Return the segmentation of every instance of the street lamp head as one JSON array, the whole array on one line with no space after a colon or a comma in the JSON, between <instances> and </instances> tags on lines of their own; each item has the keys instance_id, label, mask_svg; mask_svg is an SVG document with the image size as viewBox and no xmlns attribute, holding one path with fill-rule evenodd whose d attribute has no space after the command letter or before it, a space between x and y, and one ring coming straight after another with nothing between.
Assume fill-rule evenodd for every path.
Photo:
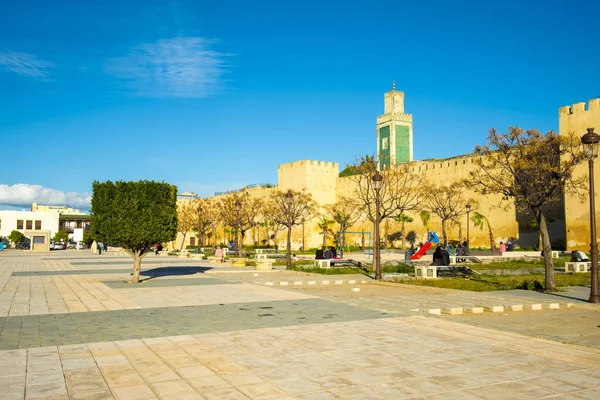
<instances>
[{"instance_id":1,"label":"street lamp head","mask_svg":"<svg viewBox=\"0 0 600 400\"><path fill-rule=\"evenodd\" d=\"M383 176L378 172L380 171L376 171L372 178L374 185L375 189L378 190L381 188L381 183L383 179Z\"/></svg>"},{"instance_id":2,"label":"street lamp head","mask_svg":"<svg viewBox=\"0 0 600 400\"><path fill-rule=\"evenodd\" d=\"M600 143L600 135L594 132L594 128L588 128L587 133L583 135L581 139L586 157L590 160L597 157L598 151L598 143Z\"/></svg>"},{"instance_id":3,"label":"street lamp head","mask_svg":"<svg viewBox=\"0 0 600 400\"><path fill-rule=\"evenodd\" d=\"M464 207L466 207L466 211L469 212L471 211L471 207L473 207L469 204L468 204Z\"/></svg>"},{"instance_id":4,"label":"street lamp head","mask_svg":"<svg viewBox=\"0 0 600 400\"><path fill-rule=\"evenodd\" d=\"M285 199L288 206L291 206L293 199L293 194L291 190L287 190L289 191L285 194Z\"/></svg>"}]
</instances>

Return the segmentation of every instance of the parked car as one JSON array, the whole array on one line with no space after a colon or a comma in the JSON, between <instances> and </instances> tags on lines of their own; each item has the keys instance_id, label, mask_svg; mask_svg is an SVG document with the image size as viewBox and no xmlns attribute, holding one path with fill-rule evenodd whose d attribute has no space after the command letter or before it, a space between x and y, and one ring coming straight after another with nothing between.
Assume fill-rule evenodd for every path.
<instances>
[{"instance_id":1,"label":"parked car","mask_svg":"<svg viewBox=\"0 0 600 400\"><path fill-rule=\"evenodd\" d=\"M51 243L50 249L55 250L66 250L67 246L65 243L55 242L53 243Z\"/></svg>"}]
</instances>

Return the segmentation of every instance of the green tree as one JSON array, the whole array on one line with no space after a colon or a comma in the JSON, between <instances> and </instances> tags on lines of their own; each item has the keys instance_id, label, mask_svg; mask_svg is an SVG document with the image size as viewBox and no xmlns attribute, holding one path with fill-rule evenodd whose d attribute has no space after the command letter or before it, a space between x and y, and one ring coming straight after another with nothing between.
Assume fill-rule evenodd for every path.
<instances>
[{"instance_id":1,"label":"green tree","mask_svg":"<svg viewBox=\"0 0 600 400\"><path fill-rule=\"evenodd\" d=\"M20 243L25 241L26 238L25 238L24 234L16 230L13 230L8 237L9 240L14 244Z\"/></svg>"},{"instance_id":2,"label":"green tree","mask_svg":"<svg viewBox=\"0 0 600 400\"><path fill-rule=\"evenodd\" d=\"M430 218L431 216L429 212L425 210L421 210L423 211L420 211L419 216L423 225L426 229L428 232L429 230L429 224Z\"/></svg>"},{"instance_id":3,"label":"green tree","mask_svg":"<svg viewBox=\"0 0 600 400\"><path fill-rule=\"evenodd\" d=\"M405 245L404 247L405 233L405 224L407 223L411 223L415 220L414 219L405 213L401 213L395 220L401 224L401 230L398 237L402 239L402 245L404 249Z\"/></svg>"},{"instance_id":4,"label":"green tree","mask_svg":"<svg viewBox=\"0 0 600 400\"><path fill-rule=\"evenodd\" d=\"M66 231L62 230L58 231L54 234L53 239L56 242L62 242L67 243L68 239L69 239L69 235Z\"/></svg>"},{"instance_id":5,"label":"green tree","mask_svg":"<svg viewBox=\"0 0 600 400\"><path fill-rule=\"evenodd\" d=\"M93 242L95 240L94 236L93 231L89 230L91 231L84 231L83 238L83 243L89 247Z\"/></svg>"},{"instance_id":6,"label":"green tree","mask_svg":"<svg viewBox=\"0 0 600 400\"><path fill-rule=\"evenodd\" d=\"M93 192L91 203L91 224L96 239L105 240L120 246L134 259L132 284L139 282L142 259L149 253L155 244L174 240L177 233L177 187L163 182L148 181L130 182L119 181L115 182L108 181L102 183L95 181L92 186Z\"/></svg>"},{"instance_id":7,"label":"green tree","mask_svg":"<svg viewBox=\"0 0 600 400\"><path fill-rule=\"evenodd\" d=\"M324 249L327 245L327 240L330 233L333 234L333 232L330 228L330 227L335 221L324 216L321 216L318 221L317 223L317 227L322 231L318 232L323 235L323 243L322 245Z\"/></svg>"},{"instance_id":8,"label":"green tree","mask_svg":"<svg viewBox=\"0 0 600 400\"><path fill-rule=\"evenodd\" d=\"M470 172L468 183L475 191L483 195L498 194L502 196L503 201L511 199L517 210L521 211L530 210L535 217L540 234L542 238L545 266L545 291L556 291L551 245L545 212L546 206L560 199L563 194L568 193L583 195L579 190L585 182L585 177L574 177L574 168L584 160L580 138L572 134L559 135L552 131L543 134L536 130L525 130L510 126L507 133L500 133L492 128L489 133L486 145L479 148L482 156L476 160L478 168Z\"/></svg>"},{"instance_id":9,"label":"green tree","mask_svg":"<svg viewBox=\"0 0 600 400\"><path fill-rule=\"evenodd\" d=\"M484 225L487 227L489 236L490 244L490 249L495 252L496 248L495 241L491 225L487 217L480 213L475 211L471 218L472 223L473 221L474 226L482 230L484 229Z\"/></svg>"}]
</instances>

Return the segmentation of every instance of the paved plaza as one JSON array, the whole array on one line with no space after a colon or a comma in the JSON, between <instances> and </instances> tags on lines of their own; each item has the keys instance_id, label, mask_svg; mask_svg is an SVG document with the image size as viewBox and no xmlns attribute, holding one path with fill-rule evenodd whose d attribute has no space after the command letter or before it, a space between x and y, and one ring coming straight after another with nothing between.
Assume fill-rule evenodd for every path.
<instances>
[{"instance_id":1,"label":"paved plaza","mask_svg":"<svg viewBox=\"0 0 600 400\"><path fill-rule=\"evenodd\" d=\"M558 296L523 291L476 293L375 283L362 276L317 276L288 271L265 272L172 257L148 255L142 264L144 281L136 285L127 283L133 267L130 257L112 254L95 256L83 251L62 251L34 254L6 250L0 254L0 399L449 399L600 399L600 309L577 300L585 295L575 289ZM472 311L476 307L488 310L501 304L504 312L452 315L446 311L455 307ZM523 311L509 311L514 304L523 305Z\"/></svg>"}]
</instances>

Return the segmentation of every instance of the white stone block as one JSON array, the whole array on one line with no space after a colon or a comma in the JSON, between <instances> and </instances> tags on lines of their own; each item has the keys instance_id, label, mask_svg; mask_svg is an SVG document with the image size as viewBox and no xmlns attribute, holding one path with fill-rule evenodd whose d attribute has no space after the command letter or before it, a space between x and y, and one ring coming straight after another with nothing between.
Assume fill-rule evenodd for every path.
<instances>
[{"instance_id":1,"label":"white stone block","mask_svg":"<svg viewBox=\"0 0 600 400\"><path fill-rule=\"evenodd\" d=\"M287 286L288 284L288 282L286 281L282 281L278 283L282 286Z\"/></svg>"},{"instance_id":2,"label":"white stone block","mask_svg":"<svg viewBox=\"0 0 600 400\"><path fill-rule=\"evenodd\" d=\"M547 306L549 309L560 309L560 304L558 303L551 303L547 304Z\"/></svg>"},{"instance_id":3,"label":"white stone block","mask_svg":"<svg viewBox=\"0 0 600 400\"><path fill-rule=\"evenodd\" d=\"M482 307L466 307L465 310L465 312L475 314L479 314L484 313L484 308Z\"/></svg>"},{"instance_id":4,"label":"white stone block","mask_svg":"<svg viewBox=\"0 0 600 400\"><path fill-rule=\"evenodd\" d=\"M324 280L320 282L324 285L329 285L330 283L330 281L328 280Z\"/></svg>"},{"instance_id":5,"label":"white stone block","mask_svg":"<svg viewBox=\"0 0 600 400\"><path fill-rule=\"evenodd\" d=\"M358 287L353 287L351 291L356 292L360 292L360 288Z\"/></svg>"},{"instance_id":6,"label":"white stone block","mask_svg":"<svg viewBox=\"0 0 600 400\"><path fill-rule=\"evenodd\" d=\"M356 284L356 280L350 280L349 279L348 284Z\"/></svg>"},{"instance_id":7,"label":"white stone block","mask_svg":"<svg viewBox=\"0 0 600 400\"><path fill-rule=\"evenodd\" d=\"M265 285L269 286L273 286L274 284L274 282L265 282Z\"/></svg>"},{"instance_id":8,"label":"white stone block","mask_svg":"<svg viewBox=\"0 0 600 400\"><path fill-rule=\"evenodd\" d=\"M369 282L365 280L361 280L360 283L362 284L366 284Z\"/></svg>"},{"instance_id":9,"label":"white stone block","mask_svg":"<svg viewBox=\"0 0 600 400\"><path fill-rule=\"evenodd\" d=\"M519 311L523 311L523 305L506 305L505 307L507 310L508 311L518 312Z\"/></svg>"},{"instance_id":10,"label":"white stone block","mask_svg":"<svg viewBox=\"0 0 600 400\"><path fill-rule=\"evenodd\" d=\"M437 278L437 267L435 266L415 266L415 277L418 279L433 279Z\"/></svg>"},{"instance_id":11,"label":"white stone block","mask_svg":"<svg viewBox=\"0 0 600 400\"><path fill-rule=\"evenodd\" d=\"M308 281L308 285L316 285L316 281Z\"/></svg>"},{"instance_id":12,"label":"white stone block","mask_svg":"<svg viewBox=\"0 0 600 400\"><path fill-rule=\"evenodd\" d=\"M533 312L534 311L542 310L542 304L532 304L530 305L529 306L529 310L530 308Z\"/></svg>"},{"instance_id":13,"label":"white stone block","mask_svg":"<svg viewBox=\"0 0 600 400\"><path fill-rule=\"evenodd\" d=\"M490 312L497 313L504 312L504 306L499 306L495 305L497 306L485 306L484 308L485 310Z\"/></svg>"},{"instance_id":14,"label":"white stone block","mask_svg":"<svg viewBox=\"0 0 600 400\"><path fill-rule=\"evenodd\" d=\"M296 281L295 280L294 285L298 286L303 285L303 282L301 281Z\"/></svg>"},{"instance_id":15,"label":"white stone block","mask_svg":"<svg viewBox=\"0 0 600 400\"><path fill-rule=\"evenodd\" d=\"M338 285L343 284L343 280L335 280L335 284Z\"/></svg>"},{"instance_id":16,"label":"white stone block","mask_svg":"<svg viewBox=\"0 0 600 400\"><path fill-rule=\"evenodd\" d=\"M437 308L433 309L428 309L428 313L430 314L437 315L441 315L441 309Z\"/></svg>"},{"instance_id":17,"label":"white stone block","mask_svg":"<svg viewBox=\"0 0 600 400\"><path fill-rule=\"evenodd\" d=\"M463 308L461 307L455 307L453 308L444 308L443 311L444 314L455 315L459 315L463 314Z\"/></svg>"}]
</instances>

